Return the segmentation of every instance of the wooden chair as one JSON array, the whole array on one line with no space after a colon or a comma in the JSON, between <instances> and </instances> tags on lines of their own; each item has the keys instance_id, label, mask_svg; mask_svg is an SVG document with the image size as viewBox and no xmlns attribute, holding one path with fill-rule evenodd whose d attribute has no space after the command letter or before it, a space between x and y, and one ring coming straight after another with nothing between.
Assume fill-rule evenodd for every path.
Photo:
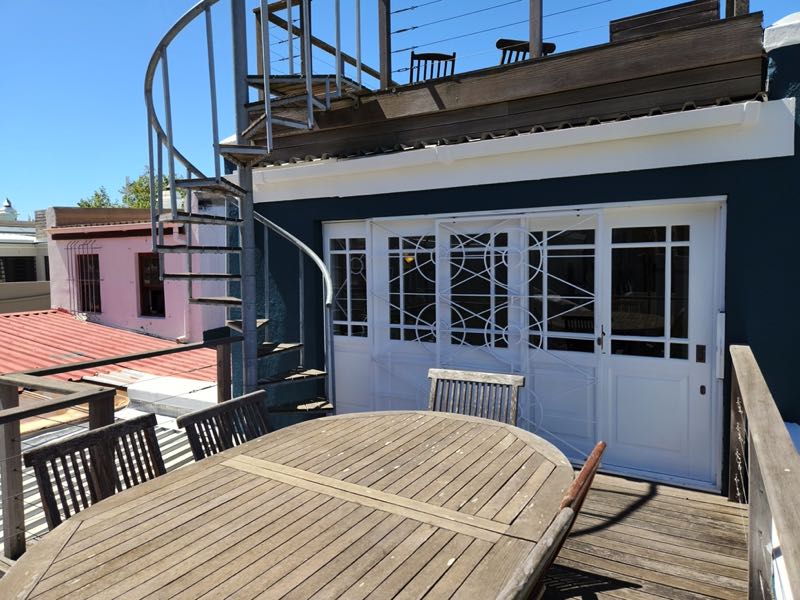
<instances>
[{"instance_id":1,"label":"wooden chair","mask_svg":"<svg viewBox=\"0 0 800 600\"><path fill-rule=\"evenodd\" d=\"M431 381L429 401L429 411L449 412L492 419L512 425L516 424L519 389L524 386L525 376L438 369L430 369L427 376Z\"/></svg>"},{"instance_id":2,"label":"wooden chair","mask_svg":"<svg viewBox=\"0 0 800 600\"><path fill-rule=\"evenodd\" d=\"M264 403L266 392L262 390L232 399L216 405L178 418L177 425L186 430L194 458L197 461L261 436L269 433L267 413Z\"/></svg>"},{"instance_id":3,"label":"wooden chair","mask_svg":"<svg viewBox=\"0 0 800 600\"><path fill-rule=\"evenodd\" d=\"M542 597L545 591L544 576L556 558L573 526L599 467L601 458L606 446L605 442L600 441L595 447L560 503L559 513L523 562L512 575L499 598L521 598L538 599Z\"/></svg>"},{"instance_id":4,"label":"wooden chair","mask_svg":"<svg viewBox=\"0 0 800 600\"><path fill-rule=\"evenodd\" d=\"M496 48L502 51L500 65L515 63L529 58L530 46L528 41L507 39L502 38L496 41ZM542 55L546 56L556 51L556 44L549 42L543 42L542 47Z\"/></svg>"},{"instance_id":5,"label":"wooden chair","mask_svg":"<svg viewBox=\"0 0 800 600\"><path fill-rule=\"evenodd\" d=\"M34 469L46 519L51 530L64 520L93 504L122 490L164 474L165 468L155 433L156 417L150 414L102 427L30 450L24 454L25 465Z\"/></svg>"},{"instance_id":6,"label":"wooden chair","mask_svg":"<svg viewBox=\"0 0 800 600\"><path fill-rule=\"evenodd\" d=\"M414 83L442 77L452 76L454 72L456 53L449 54L435 53L423 53L417 54L412 51L410 62L410 72L409 83Z\"/></svg>"}]
</instances>

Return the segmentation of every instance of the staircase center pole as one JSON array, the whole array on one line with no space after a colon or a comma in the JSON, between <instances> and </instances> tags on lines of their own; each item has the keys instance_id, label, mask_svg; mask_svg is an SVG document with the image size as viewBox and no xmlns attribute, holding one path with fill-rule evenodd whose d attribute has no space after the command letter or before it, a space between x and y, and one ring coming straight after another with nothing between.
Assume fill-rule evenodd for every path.
<instances>
[{"instance_id":1,"label":"staircase center pole","mask_svg":"<svg viewBox=\"0 0 800 600\"><path fill-rule=\"evenodd\" d=\"M241 234L241 296L242 300L241 311L243 338L243 386L245 394L257 390L258 372L258 355L256 293L256 269L255 226L253 214L252 170L249 166L238 168L239 184L246 192L245 197L239 201L239 215L242 221ZM234 92L236 112L237 144L243 144L242 132L249 126L247 111L245 106L248 100L247 71L246 6L245 0L231 0L231 16L233 41Z\"/></svg>"}]
</instances>

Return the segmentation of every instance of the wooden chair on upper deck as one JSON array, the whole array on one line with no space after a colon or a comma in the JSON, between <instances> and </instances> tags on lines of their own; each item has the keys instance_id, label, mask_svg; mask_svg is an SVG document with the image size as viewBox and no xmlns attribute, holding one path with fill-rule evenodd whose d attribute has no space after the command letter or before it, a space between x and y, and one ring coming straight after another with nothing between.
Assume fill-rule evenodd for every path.
<instances>
[{"instance_id":1,"label":"wooden chair on upper deck","mask_svg":"<svg viewBox=\"0 0 800 600\"><path fill-rule=\"evenodd\" d=\"M53 529L64 520L93 504L122 490L147 481L165 473L165 468L155 433L156 417L150 414L95 429L52 443L40 446L23 454L25 466L33 467L49 529Z\"/></svg>"},{"instance_id":2,"label":"wooden chair on upper deck","mask_svg":"<svg viewBox=\"0 0 800 600\"><path fill-rule=\"evenodd\" d=\"M456 53L449 54L435 53L422 53L418 54L411 51L409 83L415 83L437 78L452 76L454 72Z\"/></svg>"},{"instance_id":3,"label":"wooden chair on upper deck","mask_svg":"<svg viewBox=\"0 0 800 600\"><path fill-rule=\"evenodd\" d=\"M519 389L524 386L525 376L504 374L475 372L440 369L430 369L427 376L431 381L429 401L429 410L454 413L491 419L512 425L516 424Z\"/></svg>"},{"instance_id":4,"label":"wooden chair on upper deck","mask_svg":"<svg viewBox=\"0 0 800 600\"><path fill-rule=\"evenodd\" d=\"M177 425L186 430L194 458L197 461L261 436L269 433L267 413L264 403L266 392L262 390L228 400L220 404L182 416L177 419Z\"/></svg>"},{"instance_id":5,"label":"wooden chair on upper deck","mask_svg":"<svg viewBox=\"0 0 800 600\"><path fill-rule=\"evenodd\" d=\"M496 48L502 51L500 65L509 64L529 59L530 46L528 41L507 39L502 38L496 41ZM542 56L546 56L556 51L556 44L549 42L543 42L542 47Z\"/></svg>"},{"instance_id":6,"label":"wooden chair on upper deck","mask_svg":"<svg viewBox=\"0 0 800 600\"><path fill-rule=\"evenodd\" d=\"M499 598L521 598L538 599L542 597L545 591L544 576L555 560L575 522L600 464L601 458L606 446L605 442L600 441L596 445L560 503L559 513L533 548L526 559L511 576Z\"/></svg>"}]
</instances>

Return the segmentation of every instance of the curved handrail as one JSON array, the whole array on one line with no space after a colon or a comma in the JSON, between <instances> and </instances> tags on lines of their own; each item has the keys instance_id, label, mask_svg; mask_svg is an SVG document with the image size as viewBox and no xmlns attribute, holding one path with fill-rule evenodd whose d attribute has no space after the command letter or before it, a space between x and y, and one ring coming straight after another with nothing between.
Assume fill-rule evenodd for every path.
<instances>
[{"instance_id":1,"label":"curved handrail","mask_svg":"<svg viewBox=\"0 0 800 600\"><path fill-rule=\"evenodd\" d=\"M253 214L255 219L266 227L276 232L288 241L296 246L308 256L312 260L322 273L324 284L324 289L325 303L326 307L330 307L333 302L333 288L332 279L329 271L323 260L310 248L306 244L284 229L254 210Z\"/></svg>"},{"instance_id":2,"label":"curved handrail","mask_svg":"<svg viewBox=\"0 0 800 600\"><path fill-rule=\"evenodd\" d=\"M163 51L180 32L191 22L208 8L215 4L220 0L201 0L184 14L167 32L159 42L149 61L146 72L144 85L145 101L149 124L156 132L159 143L163 143L167 136L161 124L156 115L153 99L153 83L156 69L161 58ZM202 178L206 176L180 152L173 145L172 152L177 160L181 163L198 178Z\"/></svg>"}]
</instances>

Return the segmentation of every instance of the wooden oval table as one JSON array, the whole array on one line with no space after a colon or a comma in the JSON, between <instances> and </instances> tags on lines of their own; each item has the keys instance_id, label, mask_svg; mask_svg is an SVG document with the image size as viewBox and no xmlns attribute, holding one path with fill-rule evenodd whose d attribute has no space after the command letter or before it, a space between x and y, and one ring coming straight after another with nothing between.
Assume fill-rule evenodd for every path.
<instances>
[{"instance_id":1,"label":"wooden oval table","mask_svg":"<svg viewBox=\"0 0 800 600\"><path fill-rule=\"evenodd\" d=\"M33 545L0 582L0 598L77 599L164 598L446 598L487 599L497 597L517 569L529 557L558 512L560 500L575 477L565 457L551 444L518 428L482 419L433 412L385 412L354 414L313 420L283 429L113 496L74 516Z\"/></svg>"}]
</instances>

